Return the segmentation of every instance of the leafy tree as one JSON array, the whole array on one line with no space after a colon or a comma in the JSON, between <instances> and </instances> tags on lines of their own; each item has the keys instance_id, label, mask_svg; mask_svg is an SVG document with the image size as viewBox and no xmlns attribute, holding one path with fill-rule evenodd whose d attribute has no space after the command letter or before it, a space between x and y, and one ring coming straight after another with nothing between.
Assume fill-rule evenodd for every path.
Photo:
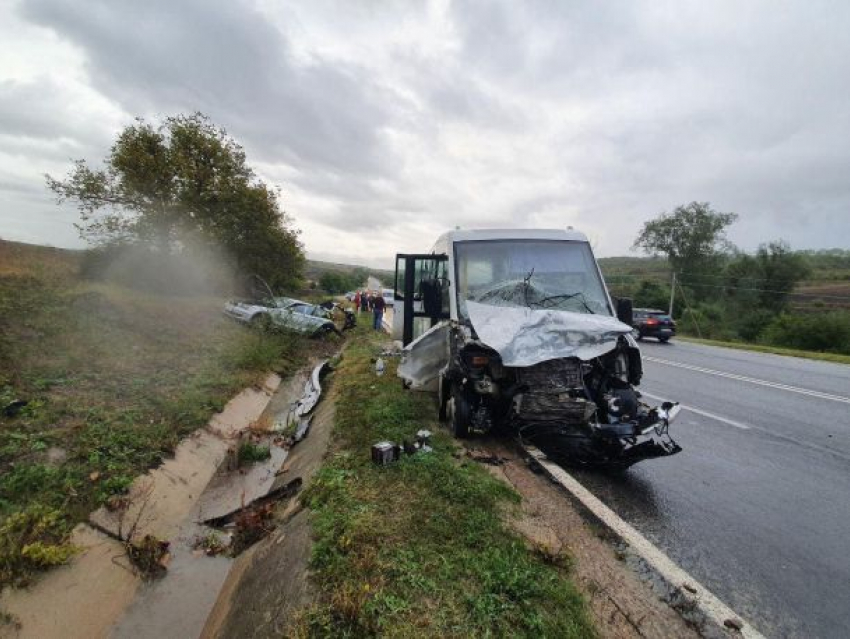
<instances>
[{"instance_id":1,"label":"leafy tree","mask_svg":"<svg viewBox=\"0 0 850 639\"><path fill-rule=\"evenodd\" d=\"M119 134L101 168L93 168L84 160L79 160L64 180L47 175L47 184L61 202L68 200L76 202L80 212L80 222L77 226L81 236L95 246L122 244L147 244L159 253L180 253L186 238L222 248L240 271L259 273L274 286L291 286L299 279L304 263L303 251L296 232L280 205L279 192L261 181L247 164L243 148L203 114L170 116L158 127L139 119Z\"/></svg>"},{"instance_id":2,"label":"leafy tree","mask_svg":"<svg viewBox=\"0 0 850 639\"><path fill-rule=\"evenodd\" d=\"M356 268L350 273L345 273L337 271L326 271L319 277L319 287L332 294L342 293L362 287L370 274L367 270Z\"/></svg>"},{"instance_id":3,"label":"leafy tree","mask_svg":"<svg viewBox=\"0 0 850 639\"><path fill-rule=\"evenodd\" d=\"M670 287L651 280L642 280L639 286L633 294L635 307L654 308L664 310L668 308L670 295Z\"/></svg>"},{"instance_id":4,"label":"leafy tree","mask_svg":"<svg viewBox=\"0 0 850 639\"><path fill-rule=\"evenodd\" d=\"M731 246L725 236L725 229L737 219L737 214L719 212L712 209L709 203L690 202L690 204L676 207L672 213L662 213L656 218L645 223L633 245L632 249L640 249L651 254L665 254L674 270L686 277L717 272L722 262L723 255ZM708 297L710 288L698 286L695 292L698 297Z\"/></svg>"},{"instance_id":5,"label":"leafy tree","mask_svg":"<svg viewBox=\"0 0 850 639\"><path fill-rule=\"evenodd\" d=\"M730 262L726 269L727 291L729 295L740 303L777 313L785 309L788 296L793 290L797 283L809 276L811 270L804 256L791 251L789 245L782 240L761 244L754 256L742 255Z\"/></svg>"}]
</instances>

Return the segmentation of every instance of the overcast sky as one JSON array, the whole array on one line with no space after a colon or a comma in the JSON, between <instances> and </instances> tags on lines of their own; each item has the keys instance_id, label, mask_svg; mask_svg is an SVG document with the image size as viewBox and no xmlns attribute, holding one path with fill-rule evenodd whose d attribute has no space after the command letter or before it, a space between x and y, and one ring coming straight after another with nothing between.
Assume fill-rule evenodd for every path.
<instances>
[{"instance_id":1,"label":"overcast sky","mask_svg":"<svg viewBox=\"0 0 850 639\"><path fill-rule=\"evenodd\" d=\"M282 187L285 209L294 219L311 257L389 266L395 251L427 251L438 234L451 227L575 227L588 234L600 256L626 254L643 221L694 199L740 215L729 237L747 251L771 239L784 238L795 248L850 247L850 3L838 1L658 2L477 2L206 0L0 0L0 237L69 247L82 245L73 226L77 210L53 204L42 174L65 175L74 159L102 160L117 132L139 115L155 121L172 114L203 111L241 142L259 176Z\"/></svg>"}]
</instances>

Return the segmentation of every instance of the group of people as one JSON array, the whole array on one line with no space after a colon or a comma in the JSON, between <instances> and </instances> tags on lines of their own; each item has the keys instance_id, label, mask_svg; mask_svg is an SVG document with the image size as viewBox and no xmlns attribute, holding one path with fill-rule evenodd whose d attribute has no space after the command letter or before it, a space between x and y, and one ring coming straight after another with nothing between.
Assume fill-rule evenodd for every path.
<instances>
[{"instance_id":1,"label":"group of people","mask_svg":"<svg viewBox=\"0 0 850 639\"><path fill-rule=\"evenodd\" d=\"M354 297L353 303L359 312L366 312L371 311L373 314L373 328L378 331L382 330L383 315L386 307L386 303L380 292L362 291L356 291Z\"/></svg>"}]
</instances>

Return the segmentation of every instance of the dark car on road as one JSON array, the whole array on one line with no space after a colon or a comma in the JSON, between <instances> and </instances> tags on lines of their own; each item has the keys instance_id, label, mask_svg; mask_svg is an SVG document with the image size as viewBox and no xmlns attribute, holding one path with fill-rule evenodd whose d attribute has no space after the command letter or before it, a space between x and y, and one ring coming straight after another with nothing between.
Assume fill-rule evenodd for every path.
<instances>
[{"instance_id":1,"label":"dark car on road","mask_svg":"<svg viewBox=\"0 0 850 639\"><path fill-rule=\"evenodd\" d=\"M676 334L676 325L674 321L665 311L654 309L649 309L635 308L633 311L633 326L638 334L636 339L641 339L644 337L652 337L656 338L661 342L666 342Z\"/></svg>"}]
</instances>

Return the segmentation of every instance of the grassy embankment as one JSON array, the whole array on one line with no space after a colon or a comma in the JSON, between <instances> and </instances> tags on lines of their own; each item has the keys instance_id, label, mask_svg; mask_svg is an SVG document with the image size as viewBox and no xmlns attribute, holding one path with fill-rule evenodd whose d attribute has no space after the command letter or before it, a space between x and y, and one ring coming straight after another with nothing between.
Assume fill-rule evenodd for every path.
<instances>
[{"instance_id":1,"label":"grassy embankment","mask_svg":"<svg viewBox=\"0 0 850 639\"><path fill-rule=\"evenodd\" d=\"M298 630L301 635L365 636L377 633L395 636L527 636L591 637L595 634L581 598L569 578L569 558L530 549L502 520L517 505L518 495L476 463L462 458L453 440L432 422L436 412L430 396L403 391L395 374L396 361L389 361L385 377L375 376L373 359L387 339L361 327L346 353L333 385L337 403L334 437L330 456L303 498L313 512L315 541L311 564L321 593L319 601L300 616ZM379 440L410 441L420 428L432 429L434 452L407 457L387 467L377 467L370 462L370 446Z\"/></svg>"},{"instance_id":2,"label":"grassy embankment","mask_svg":"<svg viewBox=\"0 0 850 639\"><path fill-rule=\"evenodd\" d=\"M150 295L111 285L87 283L78 278L79 253L0 241L0 585L24 582L33 571L66 560L72 551L67 542L70 529L94 508L127 489L134 477L159 464L185 435L203 424L242 388L257 382L270 370L285 372L304 358L305 340L285 334L261 335L237 325L221 315L222 300L214 298ZM27 401L16 408L14 400Z\"/></svg>"}]
</instances>

